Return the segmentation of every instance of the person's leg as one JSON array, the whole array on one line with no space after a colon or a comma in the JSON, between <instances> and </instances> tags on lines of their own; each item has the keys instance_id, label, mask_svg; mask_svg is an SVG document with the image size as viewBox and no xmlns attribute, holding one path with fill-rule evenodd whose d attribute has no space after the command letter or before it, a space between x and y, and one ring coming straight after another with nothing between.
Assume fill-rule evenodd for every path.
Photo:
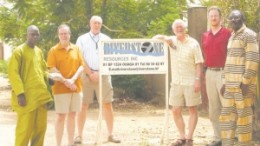
<instances>
[{"instance_id":1,"label":"person's leg","mask_svg":"<svg viewBox=\"0 0 260 146\"><path fill-rule=\"evenodd\" d=\"M189 117L190 115L189 120L189 130L188 134L186 138L187 139L193 140L193 134L197 124L198 118L197 106L190 106L192 107L188 107L189 111Z\"/></svg>"},{"instance_id":2,"label":"person's leg","mask_svg":"<svg viewBox=\"0 0 260 146\"><path fill-rule=\"evenodd\" d=\"M108 140L109 142L120 143L121 141L117 139L116 140L113 136L113 134L114 118L112 102L113 102L113 89L111 81L111 76L103 76L102 79L102 94L104 117L106 122L108 133ZM96 95L99 100L100 97L99 92L99 88L97 87L95 91Z\"/></svg>"},{"instance_id":3,"label":"person's leg","mask_svg":"<svg viewBox=\"0 0 260 146\"><path fill-rule=\"evenodd\" d=\"M251 107L252 103L252 92L249 91L248 95L243 97L242 94L235 94L236 106L238 117L236 125L237 127L237 133L238 141L237 145L240 146L251 146L252 136L252 132L253 128L252 125L253 115L252 117L253 112Z\"/></svg>"},{"instance_id":4,"label":"person's leg","mask_svg":"<svg viewBox=\"0 0 260 146\"><path fill-rule=\"evenodd\" d=\"M193 144L193 134L197 124L198 118L197 106L202 103L201 99L200 92L194 92L194 86L192 85L190 86L184 86L184 93L185 103L188 108L189 112L189 124L188 122L189 127L189 131L187 137L186 135L186 140L185 145L188 146L192 146Z\"/></svg>"},{"instance_id":5,"label":"person's leg","mask_svg":"<svg viewBox=\"0 0 260 146\"><path fill-rule=\"evenodd\" d=\"M184 145L186 140L185 133L185 124L182 115L182 107L183 107L185 102L184 95L184 87L180 85L172 84L171 85L169 97L169 103L172 107L172 111L173 119L177 128L179 132L179 138L175 142L170 145L173 146L180 146Z\"/></svg>"},{"instance_id":6,"label":"person's leg","mask_svg":"<svg viewBox=\"0 0 260 146\"><path fill-rule=\"evenodd\" d=\"M185 125L182 114L182 107L180 106L173 106L172 109L173 118L176 126L178 130L180 135L179 139L186 139L185 134Z\"/></svg>"},{"instance_id":7,"label":"person's leg","mask_svg":"<svg viewBox=\"0 0 260 146\"><path fill-rule=\"evenodd\" d=\"M62 142L62 139L64 130L64 126L66 115L67 114L61 114L57 113L55 124L55 128L56 144L57 146L61 146Z\"/></svg>"},{"instance_id":8,"label":"person's leg","mask_svg":"<svg viewBox=\"0 0 260 146\"><path fill-rule=\"evenodd\" d=\"M77 123L78 137L81 138L83 137L83 132L86 119L87 118L88 104L83 103L82 105L82 109L81 110L77 115Z\"/></svg>"},{"instance_id":9,"label":"person's leg","mask_svg":"<svg viewBox=\"0 0 260 146\"><path fill-rule=\"evenodd\" d=\"M83 93L81 111L77 112L77 136L74 141L76 144L80 144L82 143L83 135L84 128L87 116L87 115L89 104L93 102L95 88L98 87L98 86L94 84L90 81L89 77L83 74L81 77L83 85L82 88L82 95Z\"/></svg>"},{"instance_id":10,"label":"person's leg","mask_svg":"<svg viewBox=\"0 0 260 146\"><path fill-rule=\"evenodd\" d=\"M72 145L74 143L73 138L74 140L75 126L75 118L76 112L70 112L69 114L68 112L67 122L67 126L68 140L69 145Z\"/></svg>"},{"instance_id":11,"label":"person's leg","mask_svg":"<svg viewBox=\"0 0 260 146\"><path fill-rule=\"evenodd\" d=\"M219 125L221 132L222 146L234 146L235 138L235 134L237 114L235 107L234 93L226 90L223 98L223 107L221 111L221 114L219 118L220 125Z\"/></svg>"},{"instance_id":12,"label":"person's leg","mask_svg":"<svg viewBox=\"0 0 260 146\"><path fill-rule=\"evenodd\" d=\"M112 136L113 129L113 125L114 119L113 110L112 103L103 103L104 112L104 116L106 123L109 137L110 136Z\"/></svg>"},{"instance_id":13,"label":"person's leg","mask_svg":"<svg viewBox=\"0 0 260 146\"><path fill-rule=\"evenodd\" d=\"M23 113L17 112L17 122L16 126L15 141L15 146L27 146L30 140L32 131L33 130L34 122L33 124L34 118L34 111L27 113Z\"/></svg>"},{"instance_id":14,"label":"person's leg","mask_svg":"<svg viewBox=\"0 0 260 146\"><path fill-rule=\"evenodd\" d=\"M206 87L208 99L209 105L209 118L211 122L214 133L214 137L213 141L221 141L220 135L219 124L219 118L221 111L222 106L221 103L221 98L224 98L219 94L221 86L222 88L221 72L219 71L215 71L207 70L206 75Z\"/></svg>"},{"instance_id":15,"label":"person's leg","mask_svg":"<svg viewBox=\"0 0 260 146\"><path fill-rule=\"evenodd\" d=\"M47 126L47 109L43 106L42 106L37 109L36 110L35 117L36 115L34 122L35 122L35 126L32 133L31 140L31 146L43 146L44 144L44 139Z\"/></svg>"}]
</instances>

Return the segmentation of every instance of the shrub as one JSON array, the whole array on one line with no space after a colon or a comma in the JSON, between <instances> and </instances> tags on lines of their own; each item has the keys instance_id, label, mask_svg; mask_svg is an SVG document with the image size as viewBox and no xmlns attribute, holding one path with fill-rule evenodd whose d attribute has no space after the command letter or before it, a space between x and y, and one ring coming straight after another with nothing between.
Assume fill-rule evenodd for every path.
<instances>
[{"instance_id":1,"label":"shrub","mask_svg":"<svg viewBox=\"0 0 260 146\"><path fill-rule=\"evenodd\" d=\"M117 98L120 98L125 97L129 97L141 99L145 99L146 82L142 75L115 75L113 76L112 77L112 82L113 86L115 89L114 91L116 96L122 96ZM116 93L117 92L119 93Z\"/></svg>"}]
</instances>

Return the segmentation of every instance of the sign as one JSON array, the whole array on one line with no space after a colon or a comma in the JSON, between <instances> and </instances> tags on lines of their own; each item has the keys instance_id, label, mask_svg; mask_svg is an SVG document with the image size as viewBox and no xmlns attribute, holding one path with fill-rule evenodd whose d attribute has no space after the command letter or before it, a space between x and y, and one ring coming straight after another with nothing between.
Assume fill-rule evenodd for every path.
<instances>
[{"instance_id":1,"label":"sign","mask_svg":"<svg viewBox=\"0 0 260 146\"><path fill-rule=\"evenodd\" d=\"M164 74L167 72L168 68L167 46L161 41L149 39L113 39L111 40L101 41L101 49L99 50L100 56L100 73L105 75L128 74Z\"/></svg>"},{"instance_id":2,"label":"sign","mask_svg":"<svg viewBox=\"0 0 260 146\"><path fill-rule=\"evenodd\" d=\"M101 81L103 75L115 75L138 74L165 74L165 99L166 103L165 118L165 124L161 138L161 144L163 141L165 133L167 142L168 140L168 118L169 120L168 111L168 51L168 46L163 42L158 40L146 39L113 39L111 40L100 41L99 46L100 44L99 51L99 80ZM97 133L96 142L98 145L102 145L102 113L103 109L102 104L99 104L99 113ZM102 81L99 84L99 94L102 98ZM99 97L99 103L103 103L103 99Z\"/></svg>"}]
</instances>

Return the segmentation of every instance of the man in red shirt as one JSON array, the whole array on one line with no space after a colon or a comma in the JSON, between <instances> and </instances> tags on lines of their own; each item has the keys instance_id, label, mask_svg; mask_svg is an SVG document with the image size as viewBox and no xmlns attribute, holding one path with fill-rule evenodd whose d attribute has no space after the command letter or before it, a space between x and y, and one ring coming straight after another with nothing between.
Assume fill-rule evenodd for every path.
<instances>
[{"instance_id":1,"label":"man in red shirt","mask_svg":"<svg viewBox=\"0 0 260 146\"><path fill-rule=\"evenodd\" d=\"M205 62L206 72L206 89L208 97L209 105L209 118L212 124L214 133L214 138L212 142L205 146L221 146L221 142L219 124L219 118L221 111L222 106L221 101L223 97L220 95L220 90L223 84L222 81L221 76L225 63L227 51L227 46L228 40L231 34L229 30L221 26L221 19L222 21L221 11L218 7L214 6L209 8L208 13L208 20L210 24L210 30L202 34L202 45Z\"/></svg>"}]
</instances>

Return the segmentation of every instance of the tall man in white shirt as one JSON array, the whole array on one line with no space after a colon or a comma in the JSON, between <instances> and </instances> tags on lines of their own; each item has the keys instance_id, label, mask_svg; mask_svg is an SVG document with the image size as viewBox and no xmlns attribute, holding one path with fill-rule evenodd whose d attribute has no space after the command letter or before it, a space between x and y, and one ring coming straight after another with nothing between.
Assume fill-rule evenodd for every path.
<instances>
[{"instance_id":1,"label":"tall man in white shirt","mask_svg":"<svg viewBox=\"0 0 260 146\"><path fill-rule=\"evenodd\" d=\"M75 143L82 143L82 139L84 126L86 121L87 111L89 104L93 102L94 94L97 98L101 97L99 95L99 56L98 52L100 48L98 48L98 44L100 40L106 40L111 39L106 35L101 32L102 22L102 18L99 16L92 16L90 20L90 31L84 34L77 39L76 45L80 47L86 65L85 70L85 74L82 75L83 85L83 100L82 111L78 115L78 136L75 140ZM105 120L107 125L108 135L108 142L120 143L120 140L115 139L112 134L113 130L114 117L112 104L113 98L113 90L111 82L111 76L103 76L102 81L103 87L102 96Z\"/></svg>"}]
</instances>

